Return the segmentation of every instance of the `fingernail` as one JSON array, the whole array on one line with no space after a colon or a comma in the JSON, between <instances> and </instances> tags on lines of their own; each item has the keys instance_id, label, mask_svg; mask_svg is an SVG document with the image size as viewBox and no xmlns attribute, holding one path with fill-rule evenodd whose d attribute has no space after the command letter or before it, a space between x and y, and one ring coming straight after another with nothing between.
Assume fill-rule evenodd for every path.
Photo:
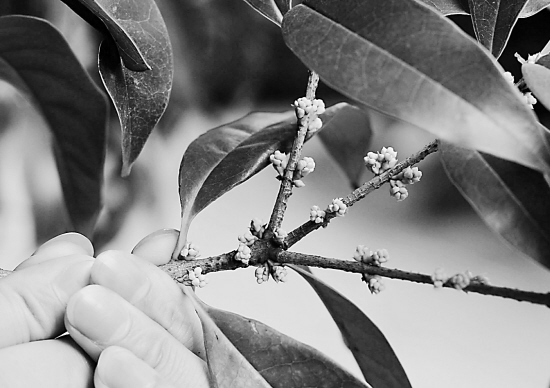
<instances>
[{"instance_id":1,"label":"fingernail","mask_svg":"<svg viewBox=\"0 0 550 388\"><path fill-rule=\"evenodd\" d=\"M100 357L97 368L97 376L106 387L113 388L147 388L156 387L156 384L160 378L159 374L153 368L126 349L113 346L104 350Z\"/></svg>"},{"instance_id":2,"label":"fingernail","mask_svg":"<svg viewBox=\"0 0 550 388\"><path fill-rule=\"evenodd\" d=\"M40 246L33 255L41 254L42 255L49 254L50 250L55 250L56 257L60 257L64 255L83 254L93 256L94 252L93 246L88 238L79 233L71 232L69 233L64 233L49 240Z\"/></svg>"},{"instance_id":3,"label":"fingernail","mask_svg":"<svg viewBox=\"0 0 550 388\"><path fill-rule=\"evenodd\" d=\"M101 285L115 292L131 303L132 303L145 297L149 291L151 286L151 282L146 273L137 263L138 258L134 257L127 253L120 251L106 251L98 256L94 263L91 272L91 282L97 284Z\"/></svg>"},{"instance_id":4,"label":"fingernail","mask_svg":"<svg viewBox=\"0 0 550 388\"><path fill-rule=\"evenodd\" d=\"M113 292L107 289L97 285L92 285L84 288L74 295L69 301L66 312L66 317L70 325L83 335L92 341L101 345L110 342L115 342L125 337L130 329L131 321L129 314L122 298Z\"/></svg>"},{"instance_id":5,"label":"fingernail","mask_svg":"<svg viewBox=\"0 0 550 388\"><path fill-rule=\"evenodd\" d=\"M176 229L162 229L151 234L142 239L135 247L132 253L156 265L166 264L170 259L175 248L178 239L179 233Z\"/></svg>"}]
</instances>

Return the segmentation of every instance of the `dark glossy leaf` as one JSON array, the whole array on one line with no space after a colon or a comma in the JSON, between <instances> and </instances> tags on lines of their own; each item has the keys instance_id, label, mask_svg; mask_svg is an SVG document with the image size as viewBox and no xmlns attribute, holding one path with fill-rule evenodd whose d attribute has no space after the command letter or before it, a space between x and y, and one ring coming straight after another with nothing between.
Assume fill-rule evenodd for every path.
<instances>
[{"instance_id":1,"label":"dark glossy leaf","mask_svg":"<svg viewBox=\"0 0 550 388\"><path fill-rule=\"evenodd\" d=\"M548 170L550 153L538 127L536 117L524 103L518 91L504 79L500 65L475 42L450 21L423 4L407 0L370 0L343 2L336 0L307 0L302 4L294 7L284 17L282 28L286 43L307 66L319 73L325 83L353 99L372 108L425 129L443 140L496 155L541 170Z\"/></svg>"},{"instance_id":2,"label":"dark glossy leaf","mask_svg":"<svg viewBox=\"0 0 550 388\"><path fill-rule=\"evenodd\" d=\"M312 287L320 297L339 328L345 340L353 354L367 382L376 388L399 388L412 387L405 372L393 350L383 334L378 328L364 313L345 297L310 273L298 267L292 266Z\"/></svg>"},{"instance_id":3,"label":"dark glossy leaf","mask_svg":"<svg viewBox=\"0 0 550 388\"><path fill-rule=\"evenodd\" d=\"M365 384L343 369L317 350L291 338L258 321L241 316L237 314L217 309L203 304L204 308L212 319L232 343L273 388L339 387L365 387Z\"/></svg>"},{"instance_id":4,"label":"dark glossy leaf","mask_svg":"<svg viewBox=\"0 0 550 388\"><path fill-rule=\"evenodd\" d=\"M496 59L500 56L508 40L512 30L516 23L521 11L528 0L468 0L470 13L474 27L474 31L479 42L489 50L490 50Z\"/></svg>"},{"instance_id":5,"label":"dark glossy leaf","mask_svg":"<svg viewBox=\"0 0 550 388\"><path fill-rule=\"evenodd\" d=\"M282 113L252 113L234 122L213 129L204 134L191 143L184 154L180 168L179 180L180 184L180 199L182 211L182 221L179 240L174 252L175 259L185 244L189 227L194 217L207 206L228 191L255 175L269 164L269 156L277 150L288 154L297 130L297 125L294 110ZM356 109L347 104L341 103L328 108L321 117L324 123L323 128L336 116L343 115Z\"/></svg>"},{"instance_id":6,"label":"dark glossy leaf","mask_svg":"<svg viewBox=\"0 0 550 388\"><path fill-rule=\"evenodd\" d=\"M210 383L212 388L269 388L270 386L266 381L228 339L205 310L202 303L192 291L188 292L184 291L192 300L202 325L207 362L210 375Z\"/></svg>"},{"instance_id":7,"label":"dark glossy leaf","mask_svg":"<svg viewBox=\"0 0 550 388\"><path fill-rule=\"evenodd\" d=\"M419 0L422 2L433 7L444 15L446 16L459 14L462 15L468 15L469 11L468 0ZM550 4L550 0L528 0L524 7L521 11L519 15L520 18L526 18L532 16L541 11Z\"/></svg>"},{"instance_id":8,"label":"dark glossy leaf","mask_svg":"<svg viewBox=\"0 0 550 388\"><path fill-rule=\"evenodd\" d=\"M76 13L89 23L100 31L108 33L116 43L120 55L126 67L133 71L141 71L150 70L151 68L142 52L145 48L142 43L140 37L143 33L139 24L140 19L137 19L131 15L136 12L136 4L130 5L130 1L126 0L61 0L66 4ZM146 0L140 4L144 9L150 6ZM144 15L142 10L140 16Z\"/></svg>"},{"instance_id":9,"label":"dark glossy leaf","mask_svg":"<svg viewBox=\"0 0 550 388\"><path fill-rule=\"evenodd\" d=\"M252 7L262 15L280 27L282 21L283 15L282 10L279 8L278 3L285 4L285 0L243 0Z\"/></svg>"},{"instance_id":10,"label":"dark glossy leaf","mask_svg":"<svg viewBox=\"0 0 550 388\"><path fill-rule=\"evenodd\" d=\"M350 108L348 114L339 116L330 121L319 134L321 140L332 157L343 170L354 189L360 186L361 182L361 178L365 170L364 159L369 147L372 133L370 117L367 111L361 110L357 108Z\"/></svg>"},{"instance_id":11,"label":"dark glossy leaf","mask_svg":"<svg viewBox=\"0 0 550 388\"><path fill-rule=\"evenodd\" d=\"M489 155L443 143L441 148L443 165L447 174L453 183L485 222L496 232L517 249L550 268L550 187L540 172Z\"/></svg>"},{"instance_id":12,"label":"dark glossy leaf","mask_svg":"<svg viewBox=\"0 0 550 388\"><path fill-rule=\"evenodd\" d=\"M550 110L550 68L536 64L525 63L527 64L522 65L522 74L527 85L536 97L538 101L543 104L546 108ZM546 57L550 58L550 56Z\"/></svg>"},{"instance_id":13,"label":"dark glossy leaf","mask_svg":"<svg viewBox=\"0 0 550 388\"><path fill-rule=\"evenodd\" d=\"M0 78L11 84L24 94L42 113L53 134L56 159L67 209L72 222L72 229L90 237L101 206L101 190L103 179L103 169L105 150L105 134L107 122L108 107L106 98L79 63L61 34L49 23L40 19L18 16L5 16L0 19Z\"/></svg>"},{"instance_id":14,"label":"dark glossy leaf","mask_svg":"<svg viewBox=\"0 0 550 388\"><path fill-rule=\"evenodd\" d=\"M99 68L102 79L116 108L122 127L123 175L128 175L132 165L141 151L149 135L163 114L167 106L172 86L173 72L172 50L167 30L159 10L153 0L136 1L113 2L120 17L124 18L124 25L133 32L132 36L152 70L142 72L134 72L123 66L113 41L106 39L101 45L99 55Z\"/></svg>"}]
</instances>

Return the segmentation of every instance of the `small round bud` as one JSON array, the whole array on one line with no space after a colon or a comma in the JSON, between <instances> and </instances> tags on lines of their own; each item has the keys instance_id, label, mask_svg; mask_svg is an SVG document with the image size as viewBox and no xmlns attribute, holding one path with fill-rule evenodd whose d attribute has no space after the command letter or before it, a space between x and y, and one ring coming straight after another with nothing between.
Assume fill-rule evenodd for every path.
<instances>
[{"instance_id":1,"label":"small round bud","mask_svg":"<svg viewBox=\"0 0 550 388\"><path fill-rule=\"evenodd\" d=\"M326 214L324 210L322 210L317 206L313 205L310 211L310 221L317 223L322 223Z\"/></svg>"},{"instance_id":2,"label":"small round bud","mask_svg":"<svg viewBox=\"0 0 550 388\"><path fill-rule=\"evenodd\" d=\"M448 277L447 275L446 275L444 270L440 268L437 268L432 275L431 278L435 288L441 288L446 281L447 283Z\"/></svg>"},{"instance_id":3,"label":"small round bud","mask_svg":"<svg viewBox=\"0 0 550 388\"><path fill-rule=\"evenodd\" d=\"M316 119L311 120L308 126L308 131L311 132L315 132L322 128L322 124L323 124L321 119L317 117Z\"/></svg>"},{"instance_id":4,"label":"small round bud","mask_svg":"<svg viewBox=\"0 0 550 388\"><path fill-rule=\"evenodd\" d=\"M332 202L328 207L329 211L333 213L336 213L337 216L344 216L347 210L347 205L345 204L344 203L342 198L334 198Z\"/></svg>"}]
</instances>

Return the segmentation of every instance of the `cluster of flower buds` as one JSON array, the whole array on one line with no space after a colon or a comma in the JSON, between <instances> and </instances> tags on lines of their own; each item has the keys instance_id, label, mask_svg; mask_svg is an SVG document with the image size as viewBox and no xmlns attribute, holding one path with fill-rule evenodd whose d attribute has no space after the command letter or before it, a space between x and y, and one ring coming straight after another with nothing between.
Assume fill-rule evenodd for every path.
<instances>
[{"instance_id":1,"label":"cluster of flower buds","mask_svg":"<svg viewBox=\"0 0 550 388\"><path fill-rule=\"evenodd\" d=\"M295 187L301 187L305 186L304 182L301 179L313 172L315 168L315 163L312 157L304 157L297 163L293 178L293 182L292 182Z\"/></svg>"},{"instance_id":2,"label":"cluster of flower buds","mask_svg":"<svg viewBox=\"0 0 550 388\"><path fill-rule=\"evenodd\" d=\"M402 182L404 184L413 184L419 182L422 176L422 172L417 168L419 167L411 167L409 166L402 171L394 177L393 176L393 180L397 180Z\"/></svg>"},{"instance_id":3,"label":"cluster of flower buds","mask_svg":"<svg viewBox=\"0 0 550 388\"><path fill-rule=\"evenodd\" d=\"M185 244L180 253L180 257L185 260L196 260L199 256L199 247L191 242L189 242Z\"/></svg>"},{"instance_id":4,"label":"cluster of flower buds","mask_svg":"<svg viewBox=\"0 0 550 388\"><path fill-rule=\"evenodd\" d=\"M267 263L261 265L256 268L255 273L256 280L258 284L261 284L268 281L269 279L269 267Z\"/></svg>"},{"instance_id":5,"label":"cluster of flower buds","mask_svg":"<svg viewBox=\"0 0 550 388\"><path fill-rule=\"evenodd\" d=\"M390 195L396 199L397 201L401 201L407 198L408 196L408 191L405 185L402 181L390 179Z\"/></svg>"},{"instance_id":6,"label":"cluster of flower buds","mask_svg":"<svg viewBox=\"0 0 550 388\"><path fill-rule=\"evenodd\" d=\"M208 282L205 275L201 273L203 272L201 267L196 267L192 270L188 270L188 276L190 281L193 286L202 288L206 286Z\"/></svg>"},{"instance_id":7,"label":"cluster of flower buds","mask_svg":"<svg viewBox=\"0 0 550 388\"><path fill-rule=\"evenodd\" d=\"M267 226L263 221L257 218L254 218L251 222L250 227L249 229L252 235L260 239L262 238Z\"/></svg>"},{"instance_id":8,"label":"cluster of flower buds","mask_svg":"<svg viewBox=\"0 0 550 388\"><path fill-rule=\"evenodd\" d=\"M290 156L284 153L283 153L278 150L277 150L272 154L270 156L270 162L281 177L284 176L284 171L286 168L288 163L289 157Z\"/></svg>"},{"instance_id":9,"label":"cluster of flower buds","mask_svg":"<svg viewBox=\"0 0 550 388\"><path fill-rule=\"evenodd\" d=\"M437 268L432 275L431 278L435 288L442 288L443 286L447 281L449 279L445 272L442 268Z\"/></svg>"},{"instance_id":10,"label":"cluster of flower buds","mask_svg":"<svg viewBox=\"0 0 550 388\"><path fill-rule=\"evenodd\" d=\"M353 257L356 261L361 262L368 265L380 266L388 261L389 257L389 252L385 249L379 249L375 251L369 250L365 245L359 245L356 247L356 251Z\"/></svg>"},{"instance_id":11,"label":"cluster of flower buds","mask_svg":"<svg viewBox=\"0 0 550 388\"><path fill-rule=\"evenodd\" d=\"M279 282L286 282L287 278L287 272L286 267L285 267L281 265L276 265L272 267L272 276L274 280L278 283Z\"/></svg>"},{"instance_id":12,"label":"cluster of flower buds","mask_svg":"<svg viewBox=\"0 0 550 388\"><path fill-rule=\"evenodd\" d=\"M241 242L234 257L234 259L241 262L247 266L251 257L251 251L250 247L246 244Z\"/></svg>"},{"instance_id":13,"label":"cluster of flower buds","mask_svg":"<svg viewBox=\"0 0 550 388\"><path fill-rule=\"evenodd\" d=\"M366 167L370 169L375 175L379 175L388 170L394 167L397 163L397 152L391 147L383 147L380 152L368 152L367 156L364 157Z\"/></svg>"},{"instance_id":14,"label":"cluster of flower buds","mask_svg":"<svg viewBox=\"0 0 550 388\"><path fill-rule=\"evenodd\" d=\"M537 103L537 99L533 95L531 92L524 92L523 95L525 102L530 109L534 109L533 105ZM527 60L525 60L520 56L516 53L515 55L519 62L523 64L530 63L535 63L540 58L540 54L529 55ZM513 75L509 72L505 72L504 75L505 79L510 83L515 86L515 81Z\"/></svg>"},{"instance_id":15,"label":"cluster of flower buds","mask_svg":"<svg viewBox=\"0 0 550 388\"><path fill-rule=\"evenodd\" d=\"M362 279L366 282L369 289L372 294L378 294L385 289L385 285L383 282L381 277L377 275L370 275L364 274Z\"/></svg>"},{"instance_id":16,"label":"cluster of flower buds","mask_svg":"<svg viewBox=\"0 0 550 388\"><path fill-rule=\"evenodd\" d=\"M305 97L303 97L298 99L294 102L295 112L301 127L307 125L308 132L314 132L319 130L322 126L322 122L318 115L325 113L325 105L323 100L317 99L311 100Z\"/></svg>"},{"instance_id":17,"label":"cluster of flower buds","mask_svg":"<svg viewBox=\"0 0 550 388\"><path fill-rule=\"evenodd\" d=\"M286 231L281 228L277 228L274 232L274 233L273 237L275 241L281 244L282 244L287 236L288 235Z\"/></svg>"},{"instance_id":18,"label":"cluster of flower buds","mask_svg":"<svg viewBox=\"0 0 550 388\"><path fill-rule=\"evenodd\" d=\"M347 210L347 205L343 202L343 198L336 198L334 199L333 199L331 204L328 207L329 212L334 213L338 216L343 216L346 214Z\"/></svg>"},{"instance_id":19,"label":"cluster of flower buds","mask_svg":"<svg viewBox=\"0 0 550 388\"><path fill-rule=\"evenodd\" d=\"M315 205L311 207L310 214L310 221L317 223L322 223L326 214L325 210L321 210L318 206Z\"/></svg>"},{"instance_id":20,"label":"cluster of flower buds","mask_svg":"<svg viewBox=\"0 0 550 388\"><path fill-rule=\"evenodd\" d=\"M247 246L251 246L257 239L258 241L258 237L254 236L250 230L249 230L243 235L239 235L238 238L239 242L242 243L246 244Z\"/></svg>"}]
</instances>

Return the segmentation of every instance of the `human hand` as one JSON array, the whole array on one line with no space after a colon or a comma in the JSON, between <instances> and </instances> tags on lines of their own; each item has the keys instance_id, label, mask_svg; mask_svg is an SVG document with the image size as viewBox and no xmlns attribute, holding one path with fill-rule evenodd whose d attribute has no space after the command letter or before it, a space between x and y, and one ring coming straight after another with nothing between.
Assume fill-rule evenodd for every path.
<instances>
[{"instance_id":1,"label":"human hand","mask_svg":"<svg viewBox=\"0 0 550 388\"><path fill-rule=\"evenodd\" d=\"M120 251L107 251L98 256L91 270L91 285L77 292L69 301L65 321L66 327L71 336L93 360L98 362L94 377L95 388L106 388L173 387L180 386L209 387L207 369L204 359L204 352L201 324L189 299L171 278L155 266L168 262L177 239L177 230L164 230L152 234L141 241L131 254Z\"/></svg>"},{"instance_id":2,"label":"human hand","mask_svg":"<svg viewBox=\"0 0 550 388\"><path fill-rule=\"evenodd\" d=\"M0 280L0 387L88 387L93 374L93 363L79 347L67 336L59 339L54 339L65 331L63 320L69 298L76 292L89 284L90 272L93 262L93 246L84 236L74 233L69 233L58 236L42 245L31 257L19 265L13 273Z\"/></svg>"}]
</instances>

